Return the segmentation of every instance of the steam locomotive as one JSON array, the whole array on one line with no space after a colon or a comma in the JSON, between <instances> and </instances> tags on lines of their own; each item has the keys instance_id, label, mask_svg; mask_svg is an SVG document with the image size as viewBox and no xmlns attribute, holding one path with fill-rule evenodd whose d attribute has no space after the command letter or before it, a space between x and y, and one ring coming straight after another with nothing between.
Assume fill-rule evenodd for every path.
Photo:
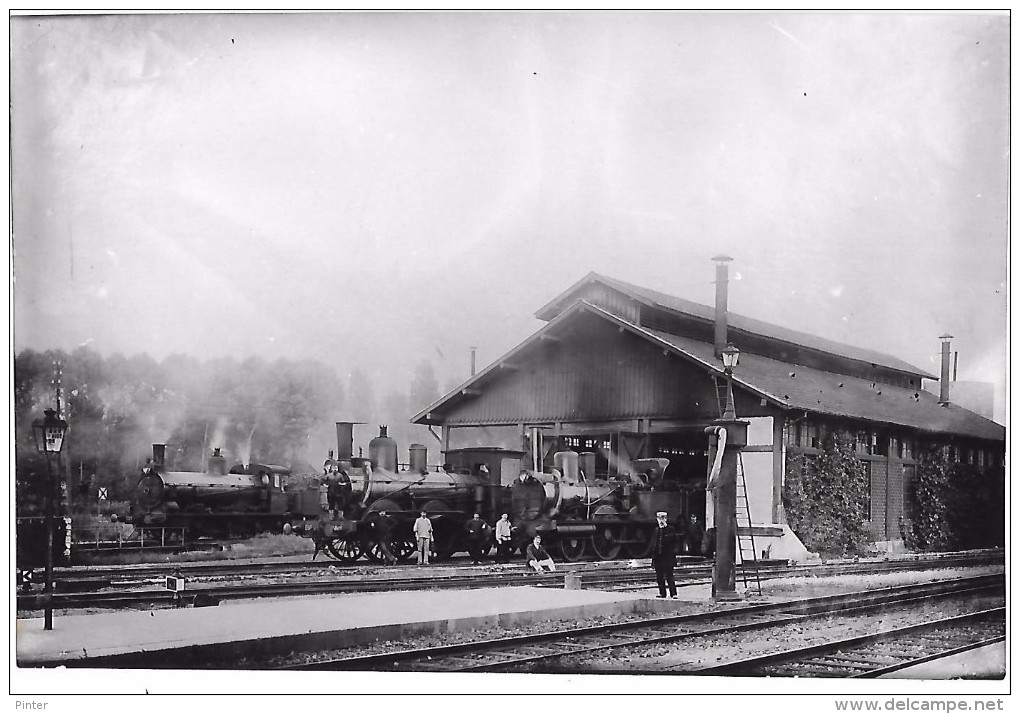
<instances>
[{"instance_id":1,"label":"steam locomotive","mask_svg":"<svg viewBox=\"0 0 1020 714\"><path fill-rule=\"evenodd\" d=\"M397 522L389 535L391 551L399 558L409 558L415 548L411 525L421 510L426 510L433 524L437 559L468 549L465 522L476 512L491 524L505 512L512 518L514 546L522 552L537 533L567 561L577 561L589 555L602 559L646 557L651 550L656 511L666 511L673 520L681 516L682 496L663 479L669 459L640 459L630 463L633 473L613 478L592 478L580 467L583 459L589 475L594 473L594 453L556 452L548 472L522 468L524 452L485 447L447 450L447 463L440 469L428 469L426 447L416 443L409 448L410 469L398 471L396 443L387 436L385 426L369 445L369 458L352 457L353 435L351 423L338 422L338 457L327 459L324 469L337 497L330 503L329 516L294 530L316 539L329 556L351 563L362 555L381 563L379 519L383 513Z\"/></svg>"},{"instance_id":2,"label":"steam locomotive","mask_svg":"<svg viewBox=\"0 0 1020 714\"><path fill-rule=\"evenodd\" d=\"M298 514L313 517L315 512L302 513L297 495L286 491L285 477L290 476L290 470L282 466L261 464L235 465L228 470L226 459L217 447L209 458L206 472L172 471L165 464L165 444L153 444L153 457L147 462L135 487L131 510L131 519L135 527L184 526L191 535L244 535L280 528L294 516L296 505Z\"/></svg>"},{"instance_id":3,"label":"steam locomotive","mask_svg":"<svg viewBox=\"0 0 1020 714\"><path fill-rule=\"evenodd\" d=\"M330 557L349 564L364 556L379 563L384 559L383 538L397 559L408 559L416 549L411 526L422 509L433 522L435 555L439 560L468 548L465 524L475 512L491 523L507 512L513 525L514 546L522 551L537 533L566 560L575 561L590 555L602 559L646 557L651 547L656 511L666 511L672 519L681 515L681 496L663 478L669 459L642 459L630 463L632 473L609 478L594 478L594 453L556 452L546 470L523 468L525 452L486 447L447 450L443 467L429 467L427 447L417 443L409 447L409 466L402 471L397 461L397 444L381 426L379 435L370 441L368 457L353 456L353 422L337 422L338 452L325 460L322 477L309 484L292 483L287 468L265 464L237 465L227 471L225 458L216 451L210 459L206 473L170 471L165 467L163 445L154 445L153 459L143 472L135 491L132 522L144 525L185 525L197 532L216 533L278 529L310 537Z\"/></svg>"}]
</instances>

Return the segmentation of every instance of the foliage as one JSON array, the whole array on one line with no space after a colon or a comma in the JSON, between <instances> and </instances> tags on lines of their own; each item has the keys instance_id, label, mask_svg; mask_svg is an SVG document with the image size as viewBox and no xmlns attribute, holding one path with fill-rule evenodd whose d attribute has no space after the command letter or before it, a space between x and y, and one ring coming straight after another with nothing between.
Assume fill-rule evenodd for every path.
<instances>
[{"instance_id":1,"label":"foliage","mask_svg":"<svg viewBox=\"0 0 1020 714\"><path fill-rule=\"evenodd\" d=\"M14 387L17 500L19 513L35 511L42 499L36 484L44 482L45 464L36 454L30 424L57 401L53 385L54 361L62 363L63 414L71 426L61 458L61 480L68 484L71 501L95 509L97 488L107 486L109 499L129 499L140 468L154 443L168 443L167 456L173 469L200 470L211 448L220 447L231 462L278 463L301 471L321 461L324 451L335 442L334 420L344 412L344 388L334 369L314 360L279 360L271 364L258 357L239 361L231 357L202 361L179 355L157 362L145 354L128 357L116 354L105 357L85 346L68 353L57 350L42 352L26 350L14 357Z\"/></svg>"},{"instance_id":2,"label":"foliage","mask_svg":"<svg viewBox=\"0 0 1020 714\"><path fill-rule=\"evenodd\" d=\"M416 413L437 400L439 396L439 386L431 362L427 359L423 359L418 365L411 385L409 399L411 406Z\"/></svg>"},{"instance_id":3,"label":"foliage","mask_svg":"<svg viewBox=\"0 0 1020 714\"><path fill-rule=\"evenodd\" d=\"M912 494L914 508L911 519L901 521L901 529L905 545L912 550L931 551L945 551L1003 546L1005 541L1005 477L1003 468L986 468L950 461L946 448L929 448L920 452Z\"/></svg>"},{"instance_id":4,"label":"foliage","mask_svg":"<svg viewBox=\"0 0 1020 714\"><path fill-rule=\"evenodd\" d=\"M912 486L908 485L906 497L912 500L913 508L912 518L901 522L901 532L906 546L912 550L926 550L941 551L948 550L956 538L950 520L945 517L950 510L951 466L944 449L922 449L918 455L918 462Z\"/></svg>"},{"instance_id":5,"label":"foliage","mask_svg":"<svg viewBox=\"0 0 1020 714\"><path fill-rule=\"evenodd\" d=\"M840 556L863 552L869 540L866 522L867 475L863 464L856 458L853 438L847 432L828 432L823 439L821 452L817 454L805 454L791 450L787 452L786 475L784 487L784 506L790 526L810 551Z\"/></svg>"}]
</instances>

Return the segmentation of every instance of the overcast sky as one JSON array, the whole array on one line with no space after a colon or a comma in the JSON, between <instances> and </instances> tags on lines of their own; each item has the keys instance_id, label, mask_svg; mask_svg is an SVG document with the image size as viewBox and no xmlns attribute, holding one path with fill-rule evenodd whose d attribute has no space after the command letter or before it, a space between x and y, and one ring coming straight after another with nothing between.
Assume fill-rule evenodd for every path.
<instances>
[{"instance_id":1,"label":"overcast sky","mask_svg":"<svg viewBox=\"0 0 1020 714\"><path fill-rule=\"evenodd\" d=\"M949 331L960 354L960 379L995 382L999 419L1004 404L1006 329L1008 16L929 14L483 13L464 14L166 15L99 17L15 17L11 30L16 349L92 345L101 352L320 358L344 374L357 365L372 374L380 397L393 383L406 388L420 359L432 359L441 385L467 377L471 344L482 368L540 327L532 312L592 270L711 306L716 253L732 255L730 308L737 313L894 355L938 375L939 335Z\"/></svg>"}]
</instances>

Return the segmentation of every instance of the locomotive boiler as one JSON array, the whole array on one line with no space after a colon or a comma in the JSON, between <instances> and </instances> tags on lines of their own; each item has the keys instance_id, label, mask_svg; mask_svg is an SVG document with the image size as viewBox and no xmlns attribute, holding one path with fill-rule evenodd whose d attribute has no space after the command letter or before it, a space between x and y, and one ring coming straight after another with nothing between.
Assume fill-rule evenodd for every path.
<instances>
[{"instance_id":1,"label":"locomotive boiler","mask_svg":"<svg viewBox=\"0 0 1020 714\"><path fill-rule=\"evenodd\" d=\"M165 464L165 444L153 444L153 458L146 464L136 485L132 505L132 521L137 527L154 526L184 526L191 535L246 535L273 528L279 528L294 515L292 500L285 489L284 477L289 476L290 470L283 466L259 464L236 464L228 470L226 459L217 447L209 458L205 472L172 471Z\"/></svg>"},{"instance_id":2,"label":"locomotive boiler","mask_svg":"<svg viewBox=\"0 0 1020 714\"><path fill-rule=\"evenodd\" d=\"M611 478L593 478L579 468L579 455L572 451L556 452L550 473L523 471L510 488L510 506L519 537L525 541L538 532L556 548L565 560L577 561L590 553L603 560L621 557L640 558L649 555L655 526L655 512L666 511L673 520L681 514L681 493L670 488L663 478L669 459L639 459L631 463L635 473Z\"/></svg>"},{"instance_id":3,"label":"locomotive boiler","mask_svg":"<svg viewBox=\"0 0 1020 714\"><path fill-rule=\"evenodd\" d=\"M372 560L381 561L380 520L385 516L393 521L389 539L390 550L400 559L407 559L416 550L411 526L421 510L427 511L434 528L434 547L438 558L445 558L466 547L463 538L464 525L474 512L483 512L482 507L489 499L488 492L491 486L483 475L427 466L427 447L416 443L409 447L409 468L400 470L397 460L397 445L382 425L379 435L369 442L369 457L353 457L353 422L337 422L338 450L336 457L327 459L324 465L328 511L315 523L294 526L295 531L313 537L328 555L345 562L353 562L363 554Z\"/></svg>"}]
</instances>

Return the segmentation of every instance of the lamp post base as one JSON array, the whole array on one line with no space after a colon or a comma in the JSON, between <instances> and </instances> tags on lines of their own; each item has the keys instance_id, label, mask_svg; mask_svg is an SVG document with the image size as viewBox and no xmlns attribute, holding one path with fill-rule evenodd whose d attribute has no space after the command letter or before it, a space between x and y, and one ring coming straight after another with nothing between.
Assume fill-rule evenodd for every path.
<instances>
[{"instance_id":1,"label":"lamp post base","mask_svg":"<svg viewBox=\"0 0 1020 714\"><path fill-rule=\"evenodd\" d=\"M717 592L713 593L712 598L714 601L727 602L734 602L741 601L742 597L734 591L724 591L722 592Z\"/></svg>"}]
</instances>

